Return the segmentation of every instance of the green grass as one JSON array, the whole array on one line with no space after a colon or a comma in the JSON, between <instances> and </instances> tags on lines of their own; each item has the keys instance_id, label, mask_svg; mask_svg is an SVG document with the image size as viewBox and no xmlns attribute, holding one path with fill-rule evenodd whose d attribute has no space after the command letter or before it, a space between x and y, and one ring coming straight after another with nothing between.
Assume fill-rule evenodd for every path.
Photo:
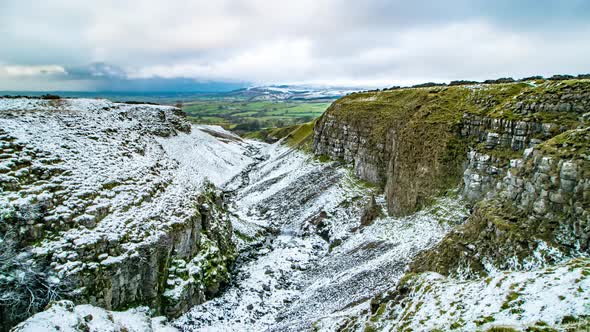
<instances>
[{"instance_id":1,"label":"green grass","mask_svg":"<svg viewBox=\"0 0 590 332\"><path fill-rule=\"evenodd\" d=\"M243 133L248 133L267 128L275 128L286 127L298 124L309 122L318 117L330 106L330 103L324 102L302 101L291 101L287 102L277 101L255 101L235 100L213 99L202 99L183 104L183 111L187 113L188 118L195 123L212 124L219 125Z\"/></svg>"},{"instance_id":2,"label":"green grass","mask_svg":"<svg viewBox=\"0 0 590 332\"><path fill-rule=\"evenodd\" d=\"M568 131L556 136L541 144L540 147L544 154L554 156L565 159L583 159L590 155L590 128L583 129L576 129Z\"/></svg>"},{"instance_id":3,"label":"green grass","mask_svg":"<svg viewBox=\"0 0 590 332\"><path fill-rule=\"evenodd\" d=\"M263 141L274 142L281 139L284 139L283 143L288 146L306 151L311 152L313 147L313 129L318 119L301 124L284 127L249 132L244 134L243 137L253 139L258 139Z\"/></svg>"}]
</instances>

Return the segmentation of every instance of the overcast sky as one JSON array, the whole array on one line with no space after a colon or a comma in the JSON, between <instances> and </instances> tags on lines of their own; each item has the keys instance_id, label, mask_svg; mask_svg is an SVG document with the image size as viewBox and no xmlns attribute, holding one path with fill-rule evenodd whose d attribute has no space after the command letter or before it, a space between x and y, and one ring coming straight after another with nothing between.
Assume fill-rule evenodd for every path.
<instances>
[{"instance_id":1,"label":"overcast sky","mask_svg":"<svg viewBox=\"0 0 590 332\"><path fill-rule=\"evenodd\" d=\"M300 83L339 85L386 86L458 79L484 79L508 76L519 77L537 74L548 75L559 73L577 74L590 72L590 0L407 0L243 0L110 0L92 1L70 0L0 0L0 90L100 90L151 87L154 82L167 88L192 89L192 82L224 82L261 84Z\"/></svg>"}]
</instances>

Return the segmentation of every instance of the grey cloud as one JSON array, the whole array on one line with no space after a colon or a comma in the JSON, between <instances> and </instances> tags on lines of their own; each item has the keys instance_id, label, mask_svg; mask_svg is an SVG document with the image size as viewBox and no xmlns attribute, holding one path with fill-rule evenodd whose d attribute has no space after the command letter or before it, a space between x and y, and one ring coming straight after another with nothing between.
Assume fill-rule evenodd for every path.
<instances>
[{"instance_id":1,"label":"grey cloud","mask_svg":"<svg viewBox=\"0 0 590 332\"><path fill-rule=\"evenodd\" d=\"M66 67L66 70L68 78L73 79L105 80L112 79L123 79L127 77L126 72L122 68L117 66L100 62L98 63L94 63L84 66L70 67Z\"/></svg>"},{"instance_id":2,"label":"grey cloud","mask_svg":"<svg viewBox=\"0 0 590 332\"><path fill-rule=\"evenodd\" d=\"M0 65L57 65L66 68L68 75L54 79L86 82L84 86L101 87L108 82L118 85L135 80L193 80L251 81L269 83L317 81L402 82L429 79L485 78L489 75L514 75L541 73L589 71L590 48L586 37L590 29L590 2L583 0L495 0L400 1L396 0L300 0L296 1L234 0L200 1L171 0L166 2L155 0L103 1L92 3L70 0L4 0L0 14L0 34L4 40L0 52ZM10 86L10 80L0 77L0 88Z\"/></svg>"}]
</instances>

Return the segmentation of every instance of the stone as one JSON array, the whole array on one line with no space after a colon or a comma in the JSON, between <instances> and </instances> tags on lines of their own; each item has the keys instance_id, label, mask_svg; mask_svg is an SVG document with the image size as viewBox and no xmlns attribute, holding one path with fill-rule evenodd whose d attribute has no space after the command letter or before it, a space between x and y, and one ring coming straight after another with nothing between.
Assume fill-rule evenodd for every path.
<instances>
[{"instance_id":1,"label":"stone","mask_svg":"<svg viewBox=\"0 0 590 332\"><path fill-rule=\"evenodd\" d=\"M538 214L541 215L545 214L546 212L547 206L545 200L541 199L538 199L533 205L533 211Z\"/></svg>"},{"instance_id":2,"label":"stone","mask_svg":"<svg viewBox=\"0 0 590 332\"><path fill-rule=\"evenodd\" d=\"M577 168L576 166L573 162L569 161L568 162L564 162L562 166L561 165L560 176L561 179L570 180L576 180L577 176Z\"/></svg>"},{"instance_id":3,"label":"stone","mask_svg":"<svg viewBox=\"0 0 590 332\"><path fill-rule=\"evenodd\" d=\"M486 149L493 149L499 142L499 134L490 132L491 133L488 133L485 144Z\"/></svg>"},{"instance_id":4,"label":"stone","mask_svg":"<svg viewBox=\"0 0 590 332\"><path fill-rule=\"evenodd\" d=\"M549 198L550 201L554 203L560 204L564 204L565 202L565 200L562 194L558 192L556 193L550 193Z\"/></svg>"},{"instance_id":5,"label":"stone","mask_svg":"<svg viewBox=\"0 0 590 332\"><path fill-rule=\"evenodd\" d=\"M576 184L576 182L572 180L568 180L564 179L560 181L560 187L563 191L568 192L573 192Z\"/></svg>"}]
</instances>

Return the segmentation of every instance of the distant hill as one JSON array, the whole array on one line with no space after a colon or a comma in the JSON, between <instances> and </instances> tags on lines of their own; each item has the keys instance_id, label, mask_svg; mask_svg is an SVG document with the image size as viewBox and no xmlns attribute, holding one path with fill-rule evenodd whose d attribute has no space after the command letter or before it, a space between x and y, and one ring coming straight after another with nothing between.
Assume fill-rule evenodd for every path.
<instances>
[{"instance_id":1,"label":"distant hill","mask_svg":"<svg viewBox=\"0 0 590 332\"><path fill-rule=\"evenodd\" d=\"M285 85L273 85L234 89L230 91L226 89L195 91L180 91L176 92L164 91L45 91L0 91L0 96L32 96L36 97L48 94L71 98L104 98L115 102L136 101L164 104L174 104L178 102L186 102L201 99L216 99L220 98L241 99L260 101L301 100L334 100L352 92L358 91L361 89L337 87L320 87Z\"/></svg>"},{"instance_id":2,"label":"distant hill","mask_svg":"<svg viewBox=\"0 0 590 332\"><path fill-rule=\"evenodd\" d=\"M359 88L343 87L319 87L299 85L272 85L270 86L262 86L240 89L222 94L228 97L244 98L252 100L331 100L339 98L353 92L361 90Z\"/></svg>"}]
</instances>

